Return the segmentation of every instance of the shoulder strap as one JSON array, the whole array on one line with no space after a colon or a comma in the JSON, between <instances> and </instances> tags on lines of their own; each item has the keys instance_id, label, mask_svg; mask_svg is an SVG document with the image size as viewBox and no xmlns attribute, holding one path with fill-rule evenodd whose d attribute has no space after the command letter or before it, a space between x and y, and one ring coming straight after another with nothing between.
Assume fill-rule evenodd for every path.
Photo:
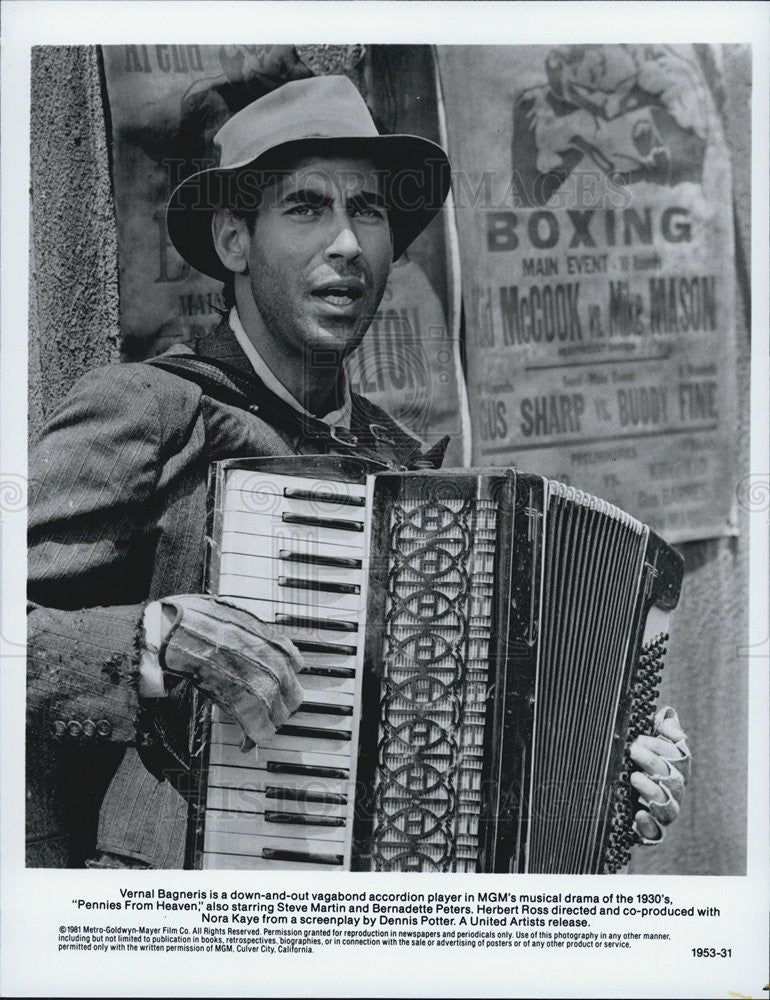
<instances>
[{"instance_id":1,"label":"shoulder strap","mask_svg":"<svg viewBox=\"0 0 770 1000\"><path fill-rule=\"evenodd\" d=\"M293 437L308 439L324 449L364 455L402 468L406 462L424 467L427 461L434 467L436 449L443 445L437 468L440 464L447 442L441 442L424 456L416 444L412 449L404 449L379 432L380 424L369 424L366 442L345 429L334 427L310 415L302 414L272 392L255 373L247 373L220 360L190 355L169 354L156 357L145 362L197 384L205 394L222 402L245 409Z\"/></svg>"},{"instance_id":2,"label":"shoulder strap","mask_svg":"<svg viewBox=\"0 0 770 1000\"><path fill-rule=\"evenodd\" d=\"M223 362L185 354L170 354L150 358L145 363L182 377L198 385L204 393L223 402L246 409L250 408L249 398L256 387L249 384L247 374Z\"/></svg>"}]
</instances>

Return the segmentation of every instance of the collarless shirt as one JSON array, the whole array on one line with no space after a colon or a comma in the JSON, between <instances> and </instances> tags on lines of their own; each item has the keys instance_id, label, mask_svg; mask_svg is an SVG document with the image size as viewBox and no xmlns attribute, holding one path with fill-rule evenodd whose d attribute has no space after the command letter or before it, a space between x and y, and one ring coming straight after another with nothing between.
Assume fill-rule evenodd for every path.
<instances>
[{"instance_id":1,"label":"collarless shirt","mask_svg":"<svg viewBox=\"0 0 770 1000\"><path fill-rule=\"evenodd\" d=\"M299 412L308 416L314 416L288 390L279 380L262 357L246 333L238 314L237 309L234 305L230 312L228 321L236 339L256 374L270 391ZM350 389L347 377L343 370L341 378L342 390L342 405L323 416L317 418L333 427L341 427L350 430L352 407Z\"/></svg>"}]
</instances>

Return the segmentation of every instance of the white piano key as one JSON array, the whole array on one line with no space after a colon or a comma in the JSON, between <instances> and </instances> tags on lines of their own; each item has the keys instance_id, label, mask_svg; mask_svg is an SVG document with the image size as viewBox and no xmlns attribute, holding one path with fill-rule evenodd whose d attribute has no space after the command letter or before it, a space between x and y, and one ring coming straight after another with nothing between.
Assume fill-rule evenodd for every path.
<instances>
[{"instance_id":1,"label":"white piano key","mask_svg":"<svg viewBox=\"0 0 770 1000\"><path fill-rule=\"evenodd\" d=\"M298 745L288 749L273 748L269 750L261 750L259 756L259 767L266 769L270 773L280 773L283 766L305 768L315 767L337 771L343 771L348 779L351 771L345 761L341 759L339 755L329 753L324 751L309 753L305 747Z\"/></svg>"},{"instance_id":2,"label":"white piano key","mask_svg":"<svg viewBox=\"0 0 770 1000\"><path fill-rule=\"evenodd\" d=\"M333 739L315 738L302 736L277 734L264 743L262 748L266 753L271 749L293 749L300 740L303 747L308 752L320 752L340 755L350 760L352 752L352 739Z\"/></svg>"},{"instance_id":3,"label":"white piano key","mask_svg":"<svg viewBox=\"0 0 770 1000\"><path fill-rule=\"evenodd\" d=\"M326 740L329 744L341 741L345 743L345 734L351 731L350 719L337 718L334 723L322 724L303 720L295 723L293 715L281 728L308 728L317 729L330 734L338 734L338 738ZM212 729L211 738L219 743L225 743L229 746L239 747L243 734L240 726L235 725L229 726L220 726L216 730ZM243 755L247 762L245 766L252 766L254 762L246 751ZM298 735L296 739L304 741L301 746L305 747L304 740L314 737ZM261 745L261 749L271 746L273 737ZM308 712L307 720L311 720L311 716ZM317 738L323 741L323 736ZM329 749L329 753L336 752ZM331 720L333 716L327 716Z\"/></svg>"},{"instance_id":4,"label":"white piano key","mask_svg":"<svg viewBox=\"0 0 770 1000\"><path fill-rule=\"evenodd\" d=\"M363 571L346 566L332 566L280 557L281 551L296 552L295 548L283 550L278 547L276 551L260 555L246 555L238 553L226 552L220 554L219 570L221 575L240 575L271 580L281 575L300 576L306 579L322 582L351 584L361 587L364 583Z\"/></svg>"},{"instance_id":5,"label":"white piano key","mask_svg":"<svg viewBox=\"0 0 770 1000\"><path fill-rule=\"evenodd\" d=\"M307 579L311 585L313 580L304 576L302 570L288 574L281 572L274 579L252 578L246 576L221 573L218 588L219 595L225 597L236 597L268 601L278 604L290 604L297 609L296 614L318 617L332 611L332 617L339 617L344 612L354 620L358 620L363 601L362 594L332 593L316 589L307 589L297 586L292 586L289 581Z\"/></svg>"},{"instance_id":6,"label":"white piano key","mask_svg":"<svg viewBox=\"0 0 770 1000\"><path fill-rule=\"evenodd\" d=\"M258 750L259 760L271 750L291 750L300 748L303 753L310 753L332 755L350 759L352 739L338 738L309 737L303 736L276 734L261 744ZM242 731L238 725L221 729L217 735L218 742L226 743L231 746L238 747L242 738ZM254 761L244 754L248 761L247 766L254 766ZM348 766L341 762L339 766Z\"/></svg>"},{"instance_id":7,"label":"white piano key","mask_svg":"<svg viewBox=\"0 0 770 1000\"><path fill-rule=\"evenodd\" d=\"M288 726L298 726L322 729L326 731L343 732L351 733L353 721L353 714L324 713L320 711L303 711L303 707L302 706L290 717L286 724Z\"/></svg>"},{"instance_id":8,"label":"white piano key","mask_svg":"<svg viewBox=\"0 0 770 1000\"><path fill-rule=\"evenodd\" d=\"M223 506L225 512L254 514L281 517L284 513L295 514L305 517L317 517L325 520L330 519L342 520L362 524L365 516L365 508L321 501L290 498L262 493L249 493L228 489Z\"/></svg>"},{"instance_id":9,"label":"white piano key","mask_svg":"<svg viewBox=\"0 0 770 1000\"><path fill-rule=\"evenodd\" d=\"M238 750L234 746L218 747L219 752L211 756L207 776L207 786L209 790L215 787L225 788L246 794L256 792L264 783L266 772L257 768L252 761L251 766L242 765L237 758Z\"/></svg>"},{"instance_id":10,"label":"white piano key","mask_svg":"<svg viewBox=\"0 0 770 1000\"><path fill-rule=\"evenodd\" d=\"M270 473L259 470L231 469L227 471L227 489L251 493L255 492L268 493L283 496L285 488L306 490L323 495L335 494L360 499L366 497L366 485L362 483L353 483L327 479Z\"/></svg>"},{"instance_id":11,"label":"white piano key","mask_svg":"<svg viewBox=\"0 0 770 1000\"><path fill-rule=\"evenodd\" d=\"M339 791L333 787L333 782L322 782L317 779L303 779L310 784L288 784L288 776L281 776L282 782L272 781L265 772L254 772L253 787L234 787L227 785L208 785L207 808L234 811L246 813L253 812L263 812L265 801L264 794L266 789L276 787L291 790L303 790L311 794L322 795L340 794L345 795L349 802L354 790L343 782L335 783L344 791ZM328 804L328 808L334 808L339 810L340 815L346 815L349 803L341 803L337 805Z\"/></svg>"},{"instance_id":12,"label":"white piano key","mask_svg":"<svg viewBox=\"0 0 770 1000\"><path fill-rule=\"evenodd\" d=\"M296 769L301 769L303 778L312 775L329 780L341 780L348 781L350 777L350 761L337 754L328 753L322 750L317 753L312 753L304 746L296 745L287 749L273 748L269 750L261 748L258 753L242 754L236 743L226 742L218 738L222 734L217 734L217 740L211 742L211 753L219 743L232 748L234 753L233 764L243 767L266 771L270 774L290 773ZM335 772L327 777L326 771ZM257 764L253 762L258 757Z\"/></svg>"},{"instance_id":13,"label":"white piano key","mask_svg":"<svg viewBox=\"0 0 770 1000\"><path fill-rule=\"evenodd\" d=\"M302 553L306 555L354 560L362 564L363 570L358 568L353 571L359 573L366 570L368 554L357 543L358 539L353 539L354 544L345 544L346 540L338 538L331 541L319 535L308 538L306 530L301 536L294 526L282 522L271 525L271 532L261 534L247 530L222 530L218 546L221 554L252 555L250 556L277 558L281 550ZM256 524L257 529L266 527L263 519Z\"/></svg>"},{"instance_id":14,"label":"white piano key","mask_svg":"<svg viewBox=\"0 0 770 1000\"><path fill-rule=\"evenodd\" d=\"M304 672L297 676L308 698L317 696L330 699L334 697L339 699L341 704L352 704L354 698L356 686L356 677L344 678L332 677ZM314 665L320 669L327 664L323 663L321 657L303 654L306 663L309 667ZM349 666L348 658L339 658L343 667ZM328 660L334 660L330 656Z\"/></svg>"},{"instance_id":15,"label":"white piano key","mask_svg":"<svg viewBox=\"0 0 770 1000\"><path fill-rule=\"evenodd\" d=\"M226 550L239 549L231 544L230 536L235 533L266 537L273 543L278 540L286 539L286 547L291 543L307 546L327 545L336 547L337 555L360 559L364 548L365 532L351 531L327 525L319 526L285 522L280 516L263 515L236 511L225 511L223 515L223 532L222 545Z\"/></svg>"},{"instance_id":16,"label":"white piano key","mask_svg":"<svg viewBox=\"0 0 770 1000\"><path fill-rule=\"evenodd\" d=\"M333 755L349 760L351 756L353 739L344 737L345 730L336 738L329 738L277 733L260 745L258 753L260 759L268 756L270 750L291 750L301 748L303 753ZM220 727L216 735L217 742L226 743L237 748L242 738L242 731L238 725ZM328 730L330 736L335 737L335 730Z\"/></svg>"},{"instance_id":17,"label":"white piano key","mask_svg":"<svg viewBox=\"0 0 770 1000\"><path fill-rule=\"evenodd\" d=\"M352 726L353 715L324 714L312 712L303 712L301 708L289 717L284 726L303 727L309 727L329 732L350 733ZM216 730L217 737L230 743L240 742L241 736L240 726L236 723L220 723Z\"/></svg>"},{"instance_id":18,"label":"white piano key","mask_svg":"<svg viewBox=\"0 0 770 1000\"><path fill-rule=\"evenodd\" d=\"M355 794L354 786L348 778L333 779L301 774L280 774L260 769L247 769L227 766L223 764L212 764L208 787L207 807L243 811L263 810L259 804L267 789L282 789L305 792L317 796L346 796L347 806L351 807ZM213 795L218 795L218 800L213 799ZM345 808L341 803L339 808Z\"/></svg>"},{"instance_id":19,"label":"white piano key","mask_svg":"<svg viewBox=\"0 0 770 1000\"><path fill-rule=\"evenodd\" d=\"M208 786L210 793L215 788L228 793L231 804L219 808L238 808L237 802L244 802L243 809L253 796L262 793L269 788L281 788L306 791L315 795L344 795L350 797L353 789L349 777L335 779L316 776L311 774L286 774L268 771L264 769L229 767L224 753L225 762L211 765L211 774ZM343 767L336 770L336 774L350 770ZM328 769L328 773L335 773L332 769ZM213 802L207 804L213 807Z\"/></svg>"},{"instance_id":20,"label":"white piano key","mask_svg":"<svg viewBox=\"0 0 770 1000\"><path fill-rule=\"evenodd\" d=\"M306 811L301 808L302 803L295 803L296 808L291 813L282 811L278 820L274 822L270 820L273 814L279 815L277 810L268 807L264 812L243 814L235 812L206 809L204 843L207 849L212 840L221 837L250 839L260 836L268 838L280 838L287 841L286 845L290 850L295 841L315 840L340 844L345 841L345 826L339 824L340 817L323 814L314 816L320 822L305 822ZM285 822L283 818L290 818L292 813L300 822ZM325 817L332 825L321 822ZM335 849L327 847L327 851Z\"/></svg>"},{"instance_id":21,"label":"white piano key","mask_svg":"<svg viewBox=\"0 0 770 1000\"><path fill-rule=\"evenodd\" d=\"M308 855L326 857L338 864L337 857L344 854L343 845L331 839L293 837L253 835L242 833L230 834L226 832L205 830L204 839L204 850L219 853L228 853L262 857L266 860L263 853L266 849L279 852L290 851Z\"/></svg>"},{"instance_id":22,"label":"white piano key","mask_svg":"<svg viewBox=\"0 0 770 1000\"><path fill-rule=\"evenodd\" d=\"M239 870L278 871L305 870L328 871L342 871L342 865L319 864L282 860L268 860L258 857L244 855L221 853L208 853L202 856L201 866L202 870Z\"/></svg>"},{"instance_id":23,"label":"white piano key","mask_svg":"<svg viewBox=\"0 0 770 1000\"><path fill-rule=\"evenodd\" d=\"M268 786L303 787L316 792L331 792L342 795L349 785L352 761L336 755L323 755L324 759L333 759L335 764L325 767L318 764L319 754L305 755L312 767L299 765L295 774L295 768L289 768L287 773L282 770L269 770L264 759L257 764L244 765L239 749L231 744L211 745L209 763L212 773L209 780L209 786L229 787L255 791ZM319 769L314 772L310 767Z\"/></svg>"},{"instance_id":24,"label":"white piano key","mask_svg":"<svg viewBox=\"0 0 770 1000\"><path fill-rule=\"evenodd\" d=\"M326 612L322 615L315 615L307 611L300 613L295 605L284 602L274 602L231 595L228 599L238 606L250 611L264 622L281 625L290 638L308 641L320 642L345 647L358 646L358 616L347 612L332 616ZM337 621L356 626L355 630L338 629L333 626ZM282 622L276 618L280 615L293 621L291 623ZM293 624L294 619L304 620L299 624ZM345 655L355 655L344 650Z\"/></svg>"},{"instance_id":25,"label":"white piano key","mask_svg":"<svg viewBox=\"0 0 770 1000\"><path fill-rule=\"evenodd\" d=\"M320 674L303 673L298 675L298 679L306 695L305 701L340 706L354 707L356 702L355 693L356 677L331 677ZM322 667L327 664L321 662L322 658L307 654L304 658L306 664ZM214 705L214 711L220 713L212 717L216 726L216 720L225 720L234 726L236 724L228 718ZM351 658L338 658L345 667L356 662ZM327 656L328 661L334 659Z\"/></svg>"},{"instance_id":26,"label":"white piano key","mask_svg":"<svg viewBox=\"0 0 770 1000\"><path fill-rule=\"evenodd\" d=\"M318 820L329 820L328 825L336 824L339 828L338 820L346 820L348 809L347 795L340 801L335 801L334 796L324 795L305 788L292 789L267 786L264 792L256 793L256 797L261 804L260 812L269 813L285 814L291 819L301 816L313 817ZM275 833L275 827L270 827L268 832Z\"/></svg>"},{"instance_id":27,"label":"white piano key","mask_svg":"<svg viewBox=\"0 0 770 1000\"><path fill-rule=\"evenodd\" d=\"M353 709L354 705L353 693L342 692L335 688L330 688L327 690L320 688L312 689L307 686L306 681L312 679L310 675L302 674L299 678L303 688L306 692L306 697L304 703L311 702L315 705L320 704L342 708L348 708ZM327 680L327 678L319 678L322 680Z\"/></svg>"}]
</instances>

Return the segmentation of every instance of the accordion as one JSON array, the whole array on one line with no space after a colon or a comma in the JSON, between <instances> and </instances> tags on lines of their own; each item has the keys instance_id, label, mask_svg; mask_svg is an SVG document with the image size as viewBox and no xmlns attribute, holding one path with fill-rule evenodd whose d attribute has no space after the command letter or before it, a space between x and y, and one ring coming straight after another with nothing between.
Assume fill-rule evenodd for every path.
<instances>
[{"instance_id":1,"label":"accordion","mask_svg":"<svg viewBox=\"0 0 770 1000\"><path fill-rule=\"evenodd\" d=\"M365 460L317 456L224 461L212 466L207 544L207 589L283 629L303 654L304 703L257 755L239 752L240 728L203 697L196 707L193 740L194 784L191 796L186 864L198 868L596 873L617 871L629 859L635 805L627 749L638 734L651 730L670 613L678 601L684 566L680 556L647 527L612 505L571 487L514 469L385 472Z\"/></svg>"}]
</instances>

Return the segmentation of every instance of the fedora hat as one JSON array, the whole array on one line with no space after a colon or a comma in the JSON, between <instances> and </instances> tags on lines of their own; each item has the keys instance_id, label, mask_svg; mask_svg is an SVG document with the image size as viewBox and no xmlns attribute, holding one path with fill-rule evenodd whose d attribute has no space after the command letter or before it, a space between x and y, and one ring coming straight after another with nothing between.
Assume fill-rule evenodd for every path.
<instances>
[{"instance_id":1,"label":"fedora hat","mask_svg":"<svg viewBox=\"0 0 770 1000\"><path fill-rule=\"evenodd\" d=\"M427 139L410 135L380 135L356 86L345 76L325 76L290 82L263 96L230 118L217 133L213 142L219 153L219 166L190 175L173 191L166 210L169 238L184 259L199 271L224 281L230 273L219 259L213 243L211 223L213 212L218 208L247 209L258 205L259 172L274 169L276 163L289 165L293 156L313 155L370 158L385 176L385 193L393 236L393 257L396 261L436 214L446 198L450 182L450 165L444 149Z\"/></svg>"}]
</instances>

